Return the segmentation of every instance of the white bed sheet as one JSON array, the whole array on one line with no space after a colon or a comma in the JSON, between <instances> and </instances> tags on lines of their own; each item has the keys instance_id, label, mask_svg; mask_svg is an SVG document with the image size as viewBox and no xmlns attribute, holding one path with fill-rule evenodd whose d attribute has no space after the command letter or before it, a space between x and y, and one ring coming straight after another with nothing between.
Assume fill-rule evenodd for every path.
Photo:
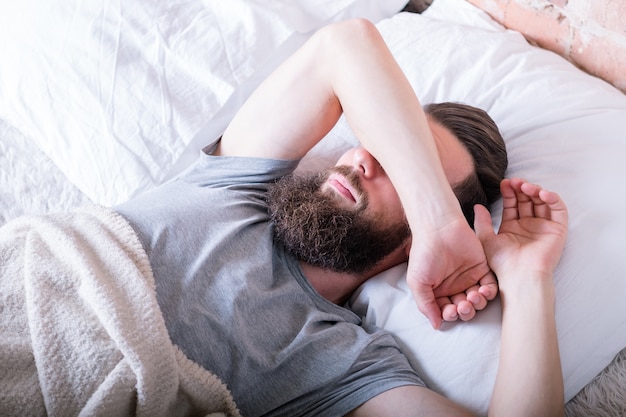
<instances>
[{"instance_id":1,"label":"white bed sheet","mask_svg":"<svg viewBox=\"0 0 626 417\"><path fill-rule=\"evenodd\" d=\"M187 155L200 147L193 138L209 120L216 131L205 132L198 141L209 142L205 135L219 134L230 114L264 76L318 28L333 21L359 16L377 21L400 10L405 2L401 0L286 0L144 1L104 2L26 0L0 3L0 51L4 65L0 65L0 118L32 140L91 201L107 205L117 204L170 178L184 167Z\"/></svg>"}]
</instances>

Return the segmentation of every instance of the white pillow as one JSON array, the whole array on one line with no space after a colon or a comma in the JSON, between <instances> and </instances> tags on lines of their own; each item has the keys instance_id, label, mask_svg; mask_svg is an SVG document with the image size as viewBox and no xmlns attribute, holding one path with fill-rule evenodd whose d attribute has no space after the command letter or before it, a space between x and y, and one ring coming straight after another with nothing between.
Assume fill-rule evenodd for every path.
<instances>
[{"instance_id":1,"label":"white pillow","mask_svg":"<svg viewBox=\"0 0 626 417\"><path fill-rule=\"evenodd\" d=\"M188 153L197 156L197 150L221 133L225 120L229 120L240 103L267 73L294 50L316 29L330 22L356 16L377 21L400 10L407 0L281 0L270 2L262 0L232 0L210 1L195 0L99 2L73 0L54 2L42 0L33 2L3 2L0 6L0 36L3 63L0 67L0 118L34 141L61 169L78 188L98 204L113 205L160 183L186 167ZM203 134L192 139L207 123L213 127Z\"/></svg>"},{"instance_id":2,"label":"white pillow","mask_svg":"<svg viewBox=\"0 0 626 417\"><path fill-rule=\"evenodd\" d=\"M558 192L569 206L570 232L562 260L556 272L556 315L565 384L566 400L570 399L599 373L626 344L626 222L626 188L622 183L626 175L626 97L607 83L584 73L557 55L529 45L519 33L506 30L481 11L463 0L436 0L424 15L401 14L379 23L378 27L423 102L460 101L483 108L496 120L506 140L510 162L507 177L520 176ZM439 331L433 331L427 321L418 311L405 282L405 268L403 264L366 283L352 299L355 307L366 313L365 321L376 324L395 333L411 362L432 388L481 414L486 414L498 364L501 310L499 302L494 302L471 322L448 323ZM497 203L493 210L494 226L498 226L502 207Z\"/></svg>"}]
</instances>

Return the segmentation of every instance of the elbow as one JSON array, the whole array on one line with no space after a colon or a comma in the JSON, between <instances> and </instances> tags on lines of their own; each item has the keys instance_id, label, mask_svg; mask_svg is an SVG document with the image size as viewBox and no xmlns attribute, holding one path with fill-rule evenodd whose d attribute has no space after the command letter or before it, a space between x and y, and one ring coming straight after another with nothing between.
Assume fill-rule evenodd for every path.
<instances>
[{"instance_id":1,"label":"elbow","mask_svg":"<svg viewBox=\"0 0 626 417\"><path fill-rule=\"evenodd\" d=\"M385 43L375 25L369 20L361 18L352 19L328 25L318 31L316 35L322 38L323 42L335 51L344 52L348 52L361 49L365 47L370 47L378 43Z\"/></svg>"}]
</instances>

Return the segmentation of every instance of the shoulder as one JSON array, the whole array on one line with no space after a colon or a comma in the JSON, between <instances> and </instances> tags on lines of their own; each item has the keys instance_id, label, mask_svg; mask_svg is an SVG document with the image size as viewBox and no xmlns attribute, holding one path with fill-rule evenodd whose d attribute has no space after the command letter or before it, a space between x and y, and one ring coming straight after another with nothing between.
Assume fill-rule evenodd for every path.
<instances>
[{"instance_id":1,"label":"shoulder","mask_svg":"<svg viewBox=\"0 0 626 417\"><path fill-rule=\"evenodd\" d=\"M220 184L265 183L271 182L294 171L298 165L299 160L282 160L250 157L234 156L225 156L208 154L203 151L194 164L185 171L179 178L185 182L196 183L202 185L206 185L215 183Z\"/></svg>"}]
</instances>

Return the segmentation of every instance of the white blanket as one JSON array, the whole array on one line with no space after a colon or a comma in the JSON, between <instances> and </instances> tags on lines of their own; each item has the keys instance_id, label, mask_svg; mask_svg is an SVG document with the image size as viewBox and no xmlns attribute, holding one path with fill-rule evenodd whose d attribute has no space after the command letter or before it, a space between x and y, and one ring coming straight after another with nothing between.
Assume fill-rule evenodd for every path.
<instances>
[{"instance_id":1,"label":"white blanket","mask_svg":"<svg viewBox=\"0 0 626 417\"><path fill-rule=\"evenodd\" d=\"M75 213L19 218L2 227L0 235L0 415L50 415L67 416L130 415L153 416L194 415L239 416L238 411L227 388L212 374L193 363L170 341L156 298L154 281L147 257L130 226L112 210L91 206Z\"/></svg>"}]
</instances>

